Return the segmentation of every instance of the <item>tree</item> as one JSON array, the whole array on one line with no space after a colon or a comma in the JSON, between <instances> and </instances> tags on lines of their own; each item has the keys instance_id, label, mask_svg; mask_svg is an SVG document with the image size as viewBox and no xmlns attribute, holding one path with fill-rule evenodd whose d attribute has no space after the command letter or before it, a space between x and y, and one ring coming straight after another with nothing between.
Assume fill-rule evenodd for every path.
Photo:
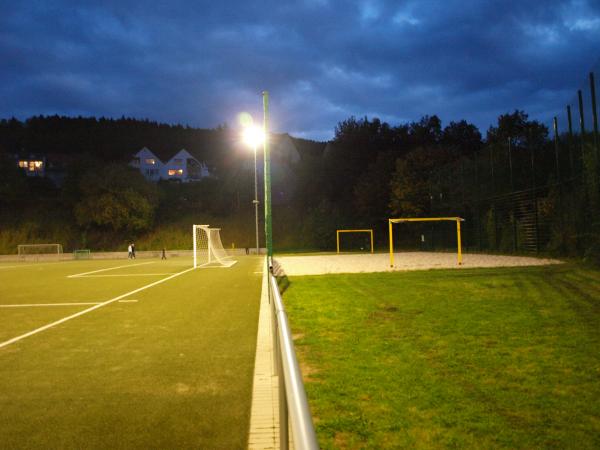
<instances>
[{"instance_id":1,"label":"tree","mask_svg":"<svg viewBox=\"0 0 600 450\"><path fill-rule=\"evenodd\" d=\"M490 126L487 132L487 143L492 144L500 143L504 145L510 137L513 146L518 147L525 147L529 145L540 146L546 142L548 134L548 128L544 125L534 120L528 120L528 115L524 111L516 110L511 114L503 114L498 117L498 123L497 127Z\"/></svg>"},{"instance_id":2,"label":"tree","mask_svg":"<svg viewBox=\"0 0 600 450\"><path fill-rule=\"evenodd\" d=\"M430 197L431 191L430 177L434 169L447 162L449 158L446 151L439 149L418 148L409 153L406 157L397 159L390 183L390 207L392 215L401 216L420 216L430 211Z\"/></svg>"},{"instance_id":3,"label":"tree","mask_svg":"<svg viewBox=\"0 0 600 450\"><path fill-rule=\"evenodd\" d=\"M354 188L354 203L356 210L362 217L370 219L380 219L388 216L388 211L390 196L390 179L395 166L395 155L391 152L380 152L375 162L369 165L367 169L359 178Z\"/></svg>"},{"instance_id":4,"label":"tree","mask_svg":"<svg viewBox=\"0 0 600 450\"><path fill-rule=\"evenodd\" d=\"M115 231L141 231L149 229L152 225L157 204L157 195L156 186L147 182L137 170L118 164L109 164L105 168L88 171L80 181L81 199L76 203L74 212L77 222L80 226L87 228L94 226L111 229Z\"/></svg>"},{"instance_id":5,"label":"tree","mask_svg":"<svg viewBox=\"0 0 600 450\"><path fill-rule=\"evenodd\" d=\"M437 115L427 116L427 115L422 117L419 122L414 122L410 124L410 134L413 146L414 147L434 147L439 143L442 135L441 121Z\"/></svg>"},{"instance_id":6,"label":"tree","mask_svg":"<svg viewBox=\"0 0 600 450\"><path fill-rule=\"evenodd\" d=\"M452 122L442 131L441 142L454 156L456 158L463 156L470 156L478 152L483 146L481 134L475 125L467 123L464 119L458 122Z\"/></svg>"},{"instance_id":7,"label":"tree","mask_svg":"<svg viewBox=\"0 0 600 450\"><path fill-rule=\"evenodd\" d=\"M27 178L24 172L17 167L15 159L8 154L0 144L0 205L2 209L7 211L26 201L28 196Z\"/></svg>"}]
</instances>

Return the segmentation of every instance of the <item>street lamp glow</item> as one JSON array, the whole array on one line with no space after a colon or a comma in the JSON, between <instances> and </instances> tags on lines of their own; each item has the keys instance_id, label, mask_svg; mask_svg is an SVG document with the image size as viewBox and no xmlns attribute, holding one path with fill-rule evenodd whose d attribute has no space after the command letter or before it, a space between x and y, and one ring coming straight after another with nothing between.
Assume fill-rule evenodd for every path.
<instances>
[{"instance_id":1,"label":"street lamp glow","mask_svg":"<svg viewBox=\"0 0 600 450\"><path fill-rule=\"evenodd\" d=\"M264 141L264 135L263 131L259 128L255 126L249 126L243 130L243 139L245 143L252 147L256 152L256 147Z\"/></svg>"},{"instance_id":2,"label":"street lamp glow","mask_svg":"<svg viewBox=\"0 0 600 450\"><path fill-rule=\"evenodd\" d=\"M255 194L253 202L255 209L255 221L256 243L256 255L260 253L259 245L258 222L258 187L257 164L257 149L258 145L264 142L264 131L253 125L249 125L244 128L242 137L244 142L252 148L254 153L254 168Z\"/></svg>"}]
</instances>

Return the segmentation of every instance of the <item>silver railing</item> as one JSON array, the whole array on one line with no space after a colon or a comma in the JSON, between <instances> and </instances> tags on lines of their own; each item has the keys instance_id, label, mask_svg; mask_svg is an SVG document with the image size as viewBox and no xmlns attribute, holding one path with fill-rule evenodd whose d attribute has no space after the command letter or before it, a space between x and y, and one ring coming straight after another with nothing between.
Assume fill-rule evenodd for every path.
<instances>
[{"instance_id":1,"label":"silver railing","mask_svg":"<svg viewBox=\"0 0 600 450\"><path fill-rule=\"evenodd\" d=\"M286 312L284 307L275 276L270 273L269 277L271 296L270 300L271 308L275 373L279 376L279 405L280 449L285 450L289 449L289 438L288 431L291 425L294 449L299 450L315 450L319 448L301 374L294 349L292 336Z\"/></svg>"}]
</instances>

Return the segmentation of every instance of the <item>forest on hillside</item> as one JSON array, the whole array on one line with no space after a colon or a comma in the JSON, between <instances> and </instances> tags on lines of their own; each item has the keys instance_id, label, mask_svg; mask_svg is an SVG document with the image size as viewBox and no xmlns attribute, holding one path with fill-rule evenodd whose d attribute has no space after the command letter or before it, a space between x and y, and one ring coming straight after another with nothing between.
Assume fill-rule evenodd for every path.
<instances>
[{"instance_id":1,"label":"forest on hillside","mask_svg":"<svg viewBox=\"0 0 600 450\"><path fill-rule=\"evenodd\" d=\"M300 159L287 162L287 177L276 182L287 186L292 194L273 208L275 250L334 250L336 228L374 228L378 247L386 246L388 217L460 216L466 219L464 244L468 250L500 252L540 252L593 258L600 254L598 232L599 178L596 151L587 136L549 136L549 129L520 110L501 115L484 137L474 125L463 120L444 125L435 114L410 123L392 125L376 119L350 117L336 125L333 141L321 143L292 138ZM104 250L119 248L134 238L141 249L190 247L189 225L199 221L223 227L224 245L254 246L254 167L250 154L234 150L235 132L225 127L209 130L130 119L39 117L22 122L14 119L0 121L0 253L14 253L18 243L58 241L68 249L81 248ZM196 183L182 184L168 182L150 183L127 165L130 155L146 145L161 158L183 147L210 165L216 175ZM58 187L47 179L26 177L14 163L14 154L67 154L64 183ZM403 232L402 246L452 249L451 233L443 228L417 226Z\"/></svg>"}]
</instances>

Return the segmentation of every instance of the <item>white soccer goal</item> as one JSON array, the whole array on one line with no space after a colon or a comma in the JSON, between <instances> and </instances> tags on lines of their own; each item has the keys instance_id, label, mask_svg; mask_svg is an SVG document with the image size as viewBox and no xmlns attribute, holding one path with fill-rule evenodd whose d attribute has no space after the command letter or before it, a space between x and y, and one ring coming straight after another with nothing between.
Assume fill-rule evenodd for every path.
<instances>
[{"instance_id":1,"label":"white soccer goal","mask_svg":"<svg viewBox=\"0 0 600 450\"><path fill-rule=\"evenodd\" d=\"M60 259L63 252L62 244L23 244L18 246L18 255L20 258L27 259L31 258L34 259L42 257L43 258Z\"/></svg>"},{"instance_id":2,"label":"white soccer goal","mask_svg":"<svg viewBox=\"0 0 600 450\"><path fill-rule=\"evenodd\" d=\"M194 268L208 266L229 267L237 262L225 251L221 241L219 228L210 228L209 225L193 225L193 248Z\"/></svg>"}]
</instances>

